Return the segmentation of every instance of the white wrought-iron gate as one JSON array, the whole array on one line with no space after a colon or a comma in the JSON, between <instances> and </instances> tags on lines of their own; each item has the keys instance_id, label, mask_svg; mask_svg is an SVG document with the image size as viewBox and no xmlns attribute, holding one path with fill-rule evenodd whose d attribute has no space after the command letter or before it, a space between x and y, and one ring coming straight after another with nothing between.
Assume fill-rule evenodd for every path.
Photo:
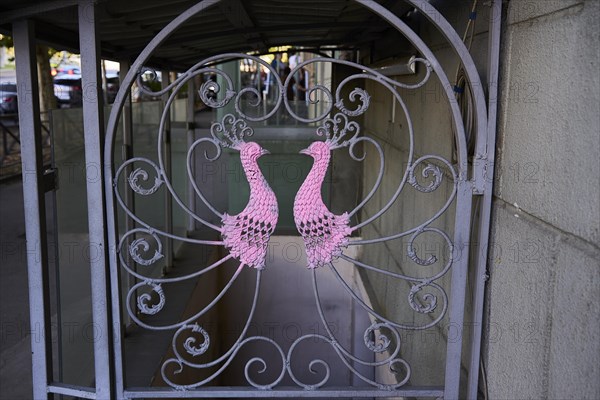
<instances>
[{"instance_id":1,"label":"white wrought-iron gate","mask_svg":"<svg viewBox=\"0 0 600 400\"><path fill-rule=\"evenodd\" d=\"M456 399L466 385L467 398L476 398L494 153L496 98L501 2L493 1L490 27L488 105L476 67L464 43L448 22L426 1L406 0L441 32L460 59L474 117L474 153L470 158L462 112L456 99L457 90L429 47L408 25L376 1L354 0L398 30L419 52L411 66L423 72L408 84L353 61L318 56L299 63L282 80L275 67L254 54L228 53L201 59L169 83L164 76L162 90L150 91L142 79L149 56L178 28L220 1L203 0L182 13L157 34L131 66L123 81L109 116L104 139L102 111L98 103L84 101L86 162L104 166L102 182L87 180L90 243L98 245L98 256L91 259L94 322L104 334L94 341L95 390L52 382L48 374L51 353L47 341L33 343L34 396L41 399L52 393L99 399L160 398L275 397L428 397ZM267 335L250 333L260 294L269 289L261 286L262 275L269 274L268 249L280 215L277 198L257 160L268 159L269 144L261 141L260 129L282 114L296 125L313 130L303 154L312 158L311 169L295 196L293 218L306 250L315 313L321 326L317 332L301 335L288 346ZM401 352L403 332L430 329L444 319L449 325L464 326L468 268L473 269L473 317L469 347L465 347L461 336L447 341L443 385L434 387L411 386L412 368ZM450 112L455 145L455 161L416 146L416 133L403 95L419 90L434 77L439 80ZM368 151L376 155L374 184L351 209L333 213L322 198L321 189L333 156L343 152L361 166ZM404 121L408 156L403 170L387 171L383 145L360 125L365 114L377 107L363 82L376 84L387 90ZM170 155L170 110L179 93L189 89L199 75L206 79L197 92L204 103L217 112L218 118L204 135L196 138L193 125L185 151L185 170L173 170ZM164 100L153 156L134 155L125 136L122 159L116 159L116 143L131 89L136 81L142 93ZM131 387L127 384L125 327L128 321L151 334L170 331L170 352L161 362L162 386ZM369 315L371 323L363 332L362 346L373 356L363 360L354 346L346 347L329 323L318 282L326 270L361 310ZM406 282L411 287L403 300L410 312L431 318L397 322L376 307L346 279L336 266L341 260L354 269L384 275L386 279ZM24 171L36 171L36 179L24 182L28 214L27 239L43 243L39 196L45 182L35 137L36 107L31 97L19 96ZM224 155L239 161L249 188L248 202L238 214L207 197L194 165L198 157L211 164ZM361 230L380 218L388 218L388 211L408 188L425 195L436 192L443 184L448 190L445 200L430 217L407 229L390 234L365 237ZM251 304L237 337L225 348L200 320L213 311L241 274L253 274ZM210 299L185 317L166 322L159 316L171 313L165 286L196 280L231 263L234 271L209 295ZM184 211L192 227L200 226L214 234L201 237L172 231L172 220L157 225L136 213L135 202L157 195ZM351 248L369 246L406 238L405 255L426 272L412 276L361 259ZM83 0L79 5L83 84L98 81L99 57L94 6ZM174 241L216 250L197 267L182 274L151 275L152 268L171 256ZM336 83L316 82L306 88L307 107L300 109L287 99L294 81L306 69L316 70L322 65L351 71ZM47 305L42 294L48 278L43 271L46 256L29 259L32 323L48 324ZM271 99L264 98L260 87L241 85L221 64L241 60L269 71ZM26 20L13 23L20 81L33 85L31 28ZM224 386L217 383L242 350L252 353L258 343L272 353L269 359L255 353L243 366L245 386ZM307 382L298 372L297 353L318 343L331 350L337 366L317 357L306 366L315 378ZM387 193L378 211L370 215L360 212L376 194L386 173L397 176L397 186ZM423 257L414 246L424 236L434 236L444 244L444 256ZM331 368L346 368L359 385L330 386ZM467 256L471 239L474 203L479 203L476 231L480 245L476 255ZM390 370L397 379L383 381L364 372L367 368ZM185 197L175 188L174 179L187 180L192 196ZM464 347L468 349L468 382L460 382ZM451 229L442 229L435 223L449 214ZM198 203L214 218L209 220L197 211Z\"/></svg>"}]
</instances>

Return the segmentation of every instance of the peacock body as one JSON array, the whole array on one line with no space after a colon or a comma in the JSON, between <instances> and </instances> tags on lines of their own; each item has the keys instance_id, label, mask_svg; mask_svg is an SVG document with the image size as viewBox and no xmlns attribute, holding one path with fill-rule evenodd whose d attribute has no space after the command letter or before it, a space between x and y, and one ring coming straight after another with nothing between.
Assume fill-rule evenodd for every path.
<instances>
[{"instance_id":1,"label":"peacock body","mask_svg":"<svg viewBox=\"0 0 600 400\"><path fill-rule=\"evenodd\" d=\"M268 184L258 165L258 158L268 152L255 142L243 143L238 146L243 170L249 183L250 191L249 201L243 211L236 215L223 214L222 234L224 245L229 251L231 255L238 259L242 264L263 270L268 249L268 242L275 229L278 218L278 206L275 194Z\"/></svg>"},{"instance_id":2,"label":"peacock body","mask_svg":"<svg viewBox=\"0 0 600 400\"><path fill-rule=\"evenodd\" d=\"M322 200L321 189L331 158L331 148L327 142L317 141L301 152L314 158L314 163L306 179L296 195L294 203L294 217L296 226L305 243L308 262L308 268L313 269L330 263L341 254L343 249L348 245L348 238L351 233L348 214L335 215L327 207Z\"/></svg>"}]
</instances>

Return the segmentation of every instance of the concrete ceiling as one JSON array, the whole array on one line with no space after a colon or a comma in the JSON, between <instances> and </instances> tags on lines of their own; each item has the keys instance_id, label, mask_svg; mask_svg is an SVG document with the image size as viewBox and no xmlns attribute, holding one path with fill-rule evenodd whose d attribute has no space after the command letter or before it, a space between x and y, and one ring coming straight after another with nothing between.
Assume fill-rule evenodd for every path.
<instances>
[{"instance_id":1,"label":"concrete ceiling","mask_svg":"<svg viewBox=\"0 0 600 400\"><path fill-rule=\"evenodd\" d=\"M362 6L350 0L224 0L192 18L171 35L154 53L150 63L156 66L166 66L172 69L183 69L207 56L228 52L267 52L270 47L285 45L301 46L316 49L331 47L340 48L374 48L383 43L394 43L394 55L415 53L406 40L387 24ZM99 0L98 5L99 28L102 56L107 59L133 61L153 37L172 20L196 2L187 0ZM36 22L36 37L56 48L78 52L77 7L69 4L76 4L76 0L48 1L22 0L0 0L0 31L10 35L10 20L29 14ZM410 6L400 0L377 0L401 17L411 10ZM59 9L53 9L58 5L64 5Z\"/></svg>"}]
</instances>

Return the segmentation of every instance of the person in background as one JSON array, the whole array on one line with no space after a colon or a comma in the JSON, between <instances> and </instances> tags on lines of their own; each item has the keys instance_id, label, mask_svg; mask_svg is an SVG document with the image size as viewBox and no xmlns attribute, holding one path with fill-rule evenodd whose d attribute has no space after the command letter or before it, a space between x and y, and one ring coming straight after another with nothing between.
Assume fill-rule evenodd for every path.
<instances>
[{"instance_id":1,"label":"person in background","mask_svg":"<svg viewBox=\"0 0 600 400\"><path fill-rule=\"evenodd\" d=\"M289 59L289 66L292 71L294 70L301 61L300 56L296 53L297 52L293 50L288 54L290 54ZM299 72L295 70L294 74L294 78L297 83L299 79ZM296 86L293 88L296 99L298 99L298 94Z\"/></svg>"},{"instance_id":2,"label":"person in background","mask_svg":"<svg viewBox=\"0 0 600 400\"><path fill-rule=\"evenodd\" d=\"M290 52L289 61L289 66L292 71L297 66L300 61L299 55L294 51L293 50Z\"/></svg>"},{"instance_id":3,"label":"person in background","mask_svg":"<svg viewBox=\"0 0 600 400\"><path fill-rule=\"evenodd\" d=\"M276 101L277 95L279 89L277 83L277 79L273 75L273 71L270 69L268 69L265 81L265 88L263 91L264 94L270 102ZM282 61L282 55L278 52L274 57L274 58L270 65L275 72L279 77L282 77L285 65Z\"/></svg>"},{"instance_id":4,"label":"person in background","mask_svg":"<svg viewBox=\"0 0 600 400\"><path fill-rule=\"evenodd\" d=\"M293 76L286 88L286 94L287 100L292 101L294 100L294 89L296 85L296 82ZM283 82L287 79L291 72L290 66L286 66L284 70L284 75L282 78Z\"/></svg>"},{"instance_id":5,"label":"person in background","mask_svg":"<svg viewBox=\"0 0 600 400\"><path fill-rule=\"evenodd\" d=\"M295 74L298 78L295 82L294 88L295 86L296 101L297 99L296 106L297 114L304 118L308 117L309 111L309 106L306 100L307 100L308 80L307 76L308 74L305 68L301 67Z\"/></svg>"},{"instance_id":6,"label":"person in background","mask_svg":"<svg viewBox=\"0 0 600 400\"><path fill-rule=\"evenodd\" d=\"M276 53L274 59L271 63L271 65L280 77L283 77L284 73L285 65L282 60L282 54L280 53Z\"/></svg>"},{"instance_id":7,"label":"person in background","mask_svg":"<svg viewBox=\"0 0 600 400\"><path fill-rule=\"evenodd\" d=\"M302 66L295 76L298 79L294 79L295 83L295 87L296 99L302 103L305 103L306 99L307 86L306 77L306 70Z\"/></svg>"}]
</instances>

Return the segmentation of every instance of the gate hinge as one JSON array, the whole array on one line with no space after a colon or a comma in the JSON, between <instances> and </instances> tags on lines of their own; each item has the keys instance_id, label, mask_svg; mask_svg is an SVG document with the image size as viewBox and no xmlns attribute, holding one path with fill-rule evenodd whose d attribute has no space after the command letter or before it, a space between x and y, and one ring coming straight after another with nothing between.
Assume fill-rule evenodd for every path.
<instances>
[{"instance_id":1,"label":"gate hinge","mask_svg":"<svg viewBox=\"0 0 600 400\"><path fill-rule=\"evenodd\" d=\"M474 173L473 182L473 195L483 195L485 191L486 183L487 178L488 180L488 164L487 155L479 153L475 155L473 162Z\"/></svg>"},{"instance_id":2,"label":"gate hinge","mask_svg":"<svg viewBox=\"0 0 600 400\"><path fill-rule=\"evenodd\" d=\"M477 181L475 181L472 186L474 195L483 195L485 190L483 186L484 185L478 185Z\"/></svg>"},{"instance_id":3,"label":"gate hinge","mask_svg":"<svg viewBox=\"0 0 600 400\"><path fill-rule=\"evenodd\" d=\"M51 168L44 171L43 178L43 188L44 192L54 191L58 190L59 185L58 170L57 168Z\"/></svg>"}]
</instances>

